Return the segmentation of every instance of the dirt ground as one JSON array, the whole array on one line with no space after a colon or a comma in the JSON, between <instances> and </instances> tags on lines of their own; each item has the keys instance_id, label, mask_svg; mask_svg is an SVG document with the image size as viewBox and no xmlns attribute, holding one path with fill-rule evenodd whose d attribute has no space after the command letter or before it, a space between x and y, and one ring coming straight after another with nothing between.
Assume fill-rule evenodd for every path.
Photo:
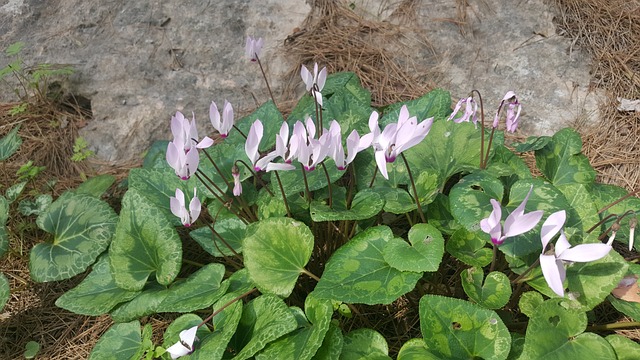
<instances>
[{"instance_id":1,"label":"dirt ground","mask_svg":"<svg viewBox=\"0 0 640 360\"><path fill-rule=\"evenodd\" d=\"M592 86L605 91L609 97L600 105L601 121L595 126L587 127L577 118L574 126L583 135L583 150L599 174L598 181L619 185L632 192L640 188L640 111L620 111L618 98L640 100L640 1L614 0L551 0L559 13L556 19L558 32L572 40L575 46L592 54ZM42 345L38 359L86 359L98 338L113 324L108 316L94 317L79 316L56 307L53 302L64 292L76 285L82 277L55 283L38 284L31 281L28 270L29 250L45 236L35 225L32 217L23 217L12 212L9 219L10 251L0 262L0 269L10 280L11 296L0 318L0 359L21 359L26 342L33 340ZM354 71L359 75L364 85L373 91L374 105L382 105L418 97L436 85L417 81L428 74L407 72L402 52L390 56L380 45L402 36L398 28L390 24L361 19L331 1L317 1L318 8L308 17L305 27L309 30L288 44L285 49L293 60L291 79L297 78L299 65L317 61L330 64L329 72ZM73 140L90 115L69 98L65 106L41 98L34 99L25 113L12 117L8 112L17 104L0 104L0 135L4 135L15 123L23 123L20 133L24 140L20 153L1 165L0 178L3 190L14 181L17 168L29 159L48 167L25 191L57 195L81 182L84 176L102 172L112 173L122 178L133 164L114 166L94 161L77 163L69 160L73 152ZM153 316L143 320L154 324L155 336L161 336L161 331L171 320L160 316ZM386 334L392 348L406 340L398 328L396 333ZM353 44L363 48L356 59L343 43ZM637 341L640 337L636 329L620 332ZM379 36L380 42L365 41L365 35ZM62 128L57 122L63 115L68 124ZM463 25L466 17L460 10L458 22ZM464 10L465 0L455 0L458 6ZM54 185L46 182L53 178L59 180ZM118 193L109 193L110 198L117 199Z\"/></svg>"}]
</instances>

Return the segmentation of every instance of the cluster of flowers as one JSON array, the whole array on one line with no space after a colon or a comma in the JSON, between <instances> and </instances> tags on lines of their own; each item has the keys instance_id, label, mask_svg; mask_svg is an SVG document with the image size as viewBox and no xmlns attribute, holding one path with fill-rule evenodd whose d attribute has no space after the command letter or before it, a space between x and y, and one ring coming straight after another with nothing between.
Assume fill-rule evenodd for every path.
<instances>
[{"instance_id":1,"label":"cluster of flowers","mask_svg":"<svg viewBox=\"0 0 640 360\"><path fill-rule=\"evenodd\" d=\"M505 115L506 130L512 133L516 131L521 110L521 105L514 91L508 91L503 98L497 110L492 124L492 128L496 129L499 124L502 112L506 107L506 117ZM477 127L478 118L477 114L478 104L473 97L460 99L448 120L454 120L456 123L472 121ZM461 111L463 104L465 107L464 113L459 117L454 119L454 117Z\"/></svg>"},{"instance_id":2,"label":"cluster of flowers","mask_svg":"<svg viewBox=\"0 0 640 360\"><path fill-rule=\"evenodd\" d=\"M612 248L612 244L615 234L610 237L607 243L580 244L572 247L568 241L563 228L566 218L566 210L560 210L552 214L546 219L541 228L540 236L542 247L539 261L544 278L551 289L559 296L564 297L565 293L563 283L566 276L565 264L575 262L589 262L598 260L606 256ZM493 210L489 216L480 222L481 230L490 235L492 243L497 246L502 245L507 238L523 234L533 229L543 217L543 210L532 211L526 214L524 212L529 196L533 190L533 185L521 204L512 212L508 215L503 224L501 224L502 211L500 203L494 199L490 200ZM560 234L554 246L550 241ZM631 242L634 237L631 233Z\"/></svg>"}]
</instances>

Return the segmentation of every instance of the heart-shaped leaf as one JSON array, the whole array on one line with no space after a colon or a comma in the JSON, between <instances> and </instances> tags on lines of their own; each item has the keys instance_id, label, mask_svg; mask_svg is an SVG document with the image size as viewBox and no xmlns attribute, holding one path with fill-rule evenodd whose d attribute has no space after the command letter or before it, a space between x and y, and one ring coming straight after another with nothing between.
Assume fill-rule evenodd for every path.
<instances>
[{"instance_id":1,"label":"heart-shaped leaf","mask_svg":"<svg viewBox=\"0 0 640 360\"><path fill-rule=\"evenodd\" d=\"M640 352L640 345L634 341L626 337L617 334L615 335L610 335L604 338L613 348L617 356L617 360L634 360Z\"/></svg>"},{"instance_id":2,"label":"heart-shaped leaf","mask_svg":"<svg viewBox=\"0 0 640 360\"><path fill-rule=\"evenodd\" d=\"M607 341L598 335L591 333L583 333L587 324L587 316L568 300L555 298L548 300L541 304L530 319L527 329L522 359L532 359L616 359L615 353Z\"/></svg>"},{"instance_id":3,"label":"heart-shaped leaf","mask_svg":"<svg viewBox=\"0 0 640 360\"><path fill-rule=\"evenodd\" d=\"M96 176L88 179L78 186L75 190L76 193L81 193L94 196L99 198L105 191L109 189L116 179L114 175L104 174L102 175Z\"/></svg>"},{"instance_id":4,"label":"heart-shaped leaf","mask_svg":"<svg viewBox=\"0 0 640 360\"><path fill-rule=\"evenodd\" d=\"M31 277L38 282L43 282L67 279L86 270L109 245L114 234L117 220L117 216L108 204L92 196L77 194L66 192L48 207L47 211L41 214L36 221L37 226L47 232L53 234L53 241L35 245L31 251L29 264Z\"/></svg>"},{"instance_id":5,"label":"heart-shaped leaf","mask_svg":"<svg viewBox=\"0 0 640 360\"><path fill-rule=\"evenodd\" d=\"M109 251L109 255L112 269L118 269L113 273L116 284L121 288L134 291L142 289L150 275L154 273L157 281L163 285L168 285L175 279L181 267L182 257L182 246L181 241L175 229L167 220L163 212L159 208L152 204L135 189L129 189L123 198L121 211L115 237Z\"/></svg>"},{"instance_id":6,"label":"heart-shaped leaf","mask_svg":"<svg viewBox=\"0 0 640 360\"><path fill-rule=\"evenodd\" d=\"M390 266L401 271L423 272L430 271L435 271L438 269L444 253L444 240L441 233L433 226L428 224L416 224L409 230L408 237L410 244L402 239L395 237L390 240L385 246L383 252L384 259Z\"/></svg>"},{"instance_id":7,"label":"heart-shaped leaf","mask_svg":"<svg viewBox=\"0 0 640 360\"><path fill-rule=\"evenodd\" d=\"M475 268L465 269L461 274L462 284L465 292L471 300L488 309L498 309L507 304L512 293L509 279L503 272L491 272L484 279L484 274L482 268Z\"/></svg>"},{"instance_id":8,"label":"heart-shaped leaf","mask_svg":"<svg viewBox=\"0 0 640 360\"><path fill-rule=\"evenodd\" d=\"M22 199L18 205L18 210L21 214L25 216L34 215L39 215L45 212L50 205L53 201L51 195L47 194L40 194L34 199Z\"/></svg>"},{"instance_id":9,"label":"heart-shaped leaf","mask_svg":"<svg viewBox=\"0 0 640 360\"><path fill-rule=\"evenodd\" d=\"M225 293L229 284L228 282L221 282L225 272L224 264L212 263L202 267L183 282L177 282L169 288L169 293L155 310L157 312L187 312L202 309L209 306L222 297Z\"/></svg>"},{"instance_id":10,"label":"heart-shaped leaf","mask_svg":"<svg viewBox=\"0 0 640 360\"><path fill-rule=\"evenodd\" d=\"M522 294L519 301L519 307L522 313L531 318L535 313L536 308L543 303L543 298L541 294L537 292L533 291L529 291Z\"/></svg>"},{"instance_id":11,"label":"heart-shaped leaf","mask_svg":"<svg viewBox=\"0 0 640 360\"><path fill-rule=\"evenodd\" d=\"M449 195L450 205L451 212L456 220L470 231L476 231L480 230L480 221L484 215L489 213L493 210L489 199L495 199L500 202L502 198L503 191L503 185L499 180L489 175L485 172L478 172L467 176L461 179L452 189Z\"/></svg>"},{"instance_id":12,"label":"heart-shaped leaf","mask_svg":"<svg viewBox=\"0 0 640 360\"><path fill-rule=\"evenodd\" d=\"M393 237L391 229L385 226L370 227L357 235L335 252L326 264L324 272L314 291L317 297L350 303L379 304L388 304L394 301L399 297L412 290L422 274L413 272L402 272L392 267L384 260L383 251L384 247Z\"/></svg>"},{"instance_id":13,"label":"heart-shaped leaf","mask_svg":"<svg viewBox=\"0 0 640 360\"><path fill-rule=\"evenodd\" d=\"M429 347L430 352L438 355L442 358L453 359L467 359L480 358L488 360L506 359L510 351L511 341L508 330L500 318L495 312L463 300L435 295L426 295L421 298L419 306L420 318L420 324L424 340Z\"/></svg>"},{"instance_id":14,"label":"heart-shaped leaf","mask_svg":"<svg viewBox=\"0 0 640 360\"><path fill-rule=\"evenodd\" d=\"M248 235L243 241L244 261L245 265L252 279L261 292L273 293L283 297L287 297L291 294L300 273L307 271L303 268L309 260L313 249L314 239L313 235L307 226L300 222L287 218L269 218L253 224Z\"/></svg>"}]
</instances>

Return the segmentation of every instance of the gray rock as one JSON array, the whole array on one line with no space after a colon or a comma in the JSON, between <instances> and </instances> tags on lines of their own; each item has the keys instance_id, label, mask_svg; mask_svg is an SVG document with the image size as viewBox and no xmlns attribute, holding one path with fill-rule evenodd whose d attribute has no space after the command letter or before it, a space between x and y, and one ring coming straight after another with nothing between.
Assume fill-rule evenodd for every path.
<instances>
[{"instance_id":1,"label":"gray rock","mask_svg":"<svg viewBox=\"0 0 640 360\"><path fill-rule=\"evenodd\" d=\"M283 86L284 73L290 66L280 46L308 14L311 8L303 0L242 0L214 1L194 0L187 3L180 0L112 2L73 0L48 1L34 0L5 0L0 7L0 38L2 45L24 40L28 47L21 56L30 63L72 64L76 71L69 83L70 92L90 98L94 118L81 132L98 156L107 160L125 160L138 157L154 139L169 138L169 118L177 110L196 114L200 128L209 132L208 107L212 100L221 105L227 98L237 111L250 109L269 98L258 67L244 59L245 35L263 36L266 41L262 56L276 94ZM521 131L533 134L547 134L566 126L577 117L597 119L598 95L589 90L588 57L572 48L570 41L557 34L553 22L553 10L541 0L523 2L497 1L469 1L467 25L460 29L453 20L457 16L456 1L422 1L415 3L419 29L409 29L427 34L440 60L441 87L451 90L454 97L463 97L473 88L482 91L487 115L490 120L505 91L514 90L519 94L523 107ZM399 22L395 14L405 2L390 2L386 0L352 0L355 11L382 21ZM416 45L416 61L423 66L432 66L433 59L421 60L429 51ZM0 64L6 64L9 59L0 54ZM2 94L10 94L10 89L3 89Z\"/></svg>"}]
</instances>

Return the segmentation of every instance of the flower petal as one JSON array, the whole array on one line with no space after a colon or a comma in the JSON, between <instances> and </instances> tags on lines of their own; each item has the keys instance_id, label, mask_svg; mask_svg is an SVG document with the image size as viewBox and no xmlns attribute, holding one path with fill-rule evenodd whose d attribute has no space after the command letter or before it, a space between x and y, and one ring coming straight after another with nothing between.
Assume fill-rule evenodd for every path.
<instances>
[{"instance_id":1,"label":"flower petal","mask_svg":"<svg viewBox=\"0 0 640 360\"><path fill-rule=\"evenodd\" d=\"M560 297L564 297L564 287L563 283L565 275L565 270L561 262L556 260L555 256L551 255L540 255L540 264L543 275L547 283L551 289Z\"/></svg>"},{"instance_id":2,"label":"flower petal","mask_svg":"<svg viewBox=\"0 0 640 360\"><path fill-rule=\"evenodd\" d=\"M544 253L546 247L549 242L560 230L564 224L566 219L566 214L565 210L561 210L552 214L547 218L543 224L540 232L541 236L542 248L543 246L542 252Z\"/></svg>"},{"instance_id":3,"label":"flower petal","mask_svg":"<svg viewBox=\"0 0 640 360\"><path fill-rule=\"evenodd\" d=\"M592 244L585 244L577 245L566 250L561 253L557 258L565 261L578 262L588 262L598 260L604 257L611 251L612 247L603 243L596 243Z\"/></svg>"}]
</instances>

